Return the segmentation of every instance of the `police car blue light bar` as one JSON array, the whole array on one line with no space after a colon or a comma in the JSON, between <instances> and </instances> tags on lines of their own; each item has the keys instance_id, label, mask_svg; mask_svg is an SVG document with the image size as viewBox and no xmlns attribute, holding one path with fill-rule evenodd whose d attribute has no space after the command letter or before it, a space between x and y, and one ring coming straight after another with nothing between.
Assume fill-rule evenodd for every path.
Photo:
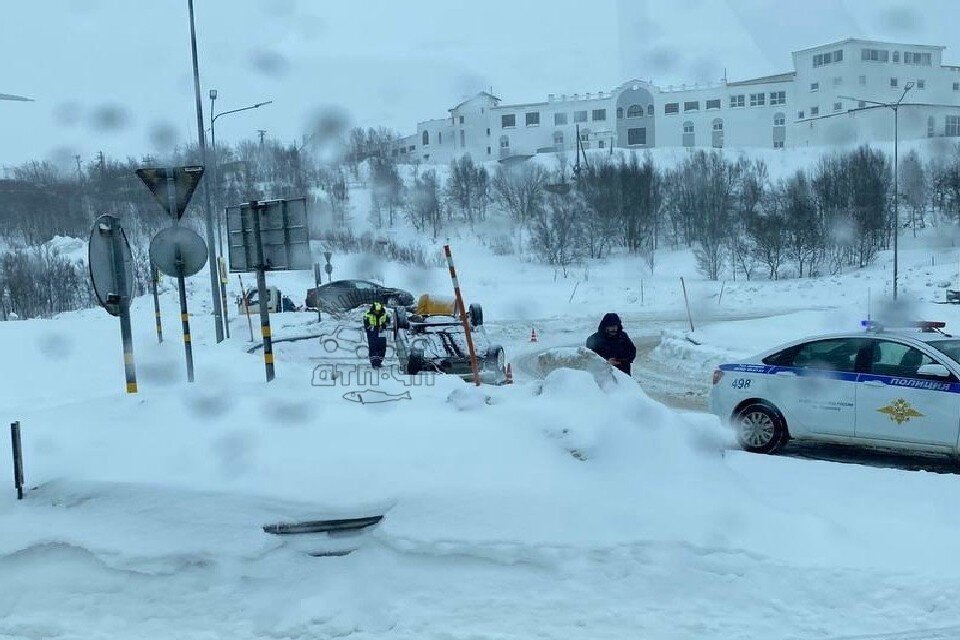
<instances>
[{"instance_id":1,"label":"police car blue light bar","mask_svg":"<svg viewBox=\"0 0 960 640\"><path fill-rule=\"evenodd\" d=\"M859 324L868 331L874 331L878 332L893 329L919 329L923 332L933 332L945 328L947 322L941 321L917 321L907 324L902 327L892 327L886 326L875 320L861 320Z\"/></svg>"}]
</instances>

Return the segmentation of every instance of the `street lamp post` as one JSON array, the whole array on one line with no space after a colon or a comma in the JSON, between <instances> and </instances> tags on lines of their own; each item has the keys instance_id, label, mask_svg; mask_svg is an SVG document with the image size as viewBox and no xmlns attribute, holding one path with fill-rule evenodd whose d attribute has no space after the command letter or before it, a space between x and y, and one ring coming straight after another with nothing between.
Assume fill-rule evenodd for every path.
<instances>
[{"instance_id":1,"label":"street lamp post","mask_svg":"<svg viewBox=\"0 0 960 640\"><path fill-rule=\"evenodd\" d=\"M237 109L226 111L219 114L215 113L215 102L218 96L217 89L209 89L210 107L211 160L210 164L212 171L211 177L214 185L214 205L216 212L218 251L222 259L224 254L223 247L223 223L224 211L221 205L219 173L219 159L217 153L215 133L215 121L221 116L260 107L273 102L268 101ZM226 296L226 283L221 279L220 291L223 310L223 318L226 335L229 339L229 329Z\"/></svg>"},{"instance_id":2,"label":"street lamp post","mask_svg":"<svg viewBox=\"0 0 960 640\"><path fill-rule=\"evenodd\" d=\"M888 107L892 109L894 114L894 231L893 235L894 253L892 296L895 301L898 296L898 239L900 227L898 205L899 186L898 179L898 117L899 109L906 95L914 86L914 82L907 82L904 87L902 94L896 102L880 102L856 98L848 96L838 96L838 98L858 101L880 107Z\"/></svg>"},{"instance_id":3,"label":"street lamp post","mask_svg":"<svg viewBox=\"0 0 960 640\"><path fill-rule=\"evenodd\" d=\"M218 113L215 113L215 102L218 96L217 89L211 89L209 93L211 104L210 121L211 145L213 158L212 162L214 182L217 187L214 198L216 202L218 212L217 221L218 244L221 255L223 254L223 247L222 243L223 237L221 219L222 207L219 206L219 173L218 158L216 152L215 125L216 120L223 116L240 112L259 108L266 105L272 104L272 100L257 103L247 106Z\"/></svg>"},{"instance_id":4,"label":"street lamp post","mask_svg":"<svg viewBox=\"0 0 960 640\"><path fill-rule=\"evenodd\" d=\"M208 260L215 327L216 343L222 342L224 337L219 276L217 265L217 250L215 243L209 185L209 178L202 181L205 216L206 240L208 247ZM197 47L194 14L193 0L187 0L188 6L194 84L198 132L198 140L203 164L207 165L208 161L202 111L202 100L200 90Z\"/></svg>"}]
</instances>

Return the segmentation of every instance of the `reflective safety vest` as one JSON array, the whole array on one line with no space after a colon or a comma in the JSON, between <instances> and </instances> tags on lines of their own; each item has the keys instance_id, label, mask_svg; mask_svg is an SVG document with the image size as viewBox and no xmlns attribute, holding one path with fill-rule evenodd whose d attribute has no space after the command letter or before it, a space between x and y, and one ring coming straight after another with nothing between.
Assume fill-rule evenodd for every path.
<instances>
[{"instance_id":1,"label":"reflective safety vest","mask_svg":"<svg viewBox=\"0 0 960 640\"><path fill-rule=\"evenodd\" d=\"M382 329L387 325L388 319L387 313L384 311L378 315L371 312L364 313L363 320L364 327L368 329L371 328Z\"/></svg>"}]
</instances>

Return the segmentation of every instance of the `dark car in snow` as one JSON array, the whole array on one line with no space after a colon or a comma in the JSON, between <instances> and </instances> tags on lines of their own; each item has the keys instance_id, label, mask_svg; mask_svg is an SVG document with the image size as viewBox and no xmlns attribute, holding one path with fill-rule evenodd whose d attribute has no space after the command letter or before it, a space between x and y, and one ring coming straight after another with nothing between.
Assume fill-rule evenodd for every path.
<instances>
[{"instance_id":1,"label":"dark car in snow","mask_svg":"<svg viewBox=\"0 0 960 640\"><path fill-rule=\"evenodd\" d=\"M406 307L414 304L414 296L409 292L402 289L384 286L370 281L350 279L332 282L308 289L306 297L306 308L314 310L318 308L323 311L333 314L339 314L361 306L369 305L377 301L388 307Z\"/></svg>"}]
</instances>

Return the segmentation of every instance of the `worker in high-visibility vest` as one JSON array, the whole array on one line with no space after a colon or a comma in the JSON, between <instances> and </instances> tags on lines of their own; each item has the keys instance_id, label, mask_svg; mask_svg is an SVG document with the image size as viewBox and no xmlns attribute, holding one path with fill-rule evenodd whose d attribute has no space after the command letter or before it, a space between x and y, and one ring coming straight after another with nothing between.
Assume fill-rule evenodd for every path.
<instances>
[{"instance_id":1,"label":"worker in high-visibility vest","mask_svg":"<svg viewBox=\"0 0 960 640\"><path fill-rule=\"evenodd\" d=\"M389 317L383 304L375 301L363 317L363 325L367 338L370 363L375 368L380 368L386 353L386 337L380 335L381 331L386 328L389 321Z\"/></svg>"}]
</instances>

